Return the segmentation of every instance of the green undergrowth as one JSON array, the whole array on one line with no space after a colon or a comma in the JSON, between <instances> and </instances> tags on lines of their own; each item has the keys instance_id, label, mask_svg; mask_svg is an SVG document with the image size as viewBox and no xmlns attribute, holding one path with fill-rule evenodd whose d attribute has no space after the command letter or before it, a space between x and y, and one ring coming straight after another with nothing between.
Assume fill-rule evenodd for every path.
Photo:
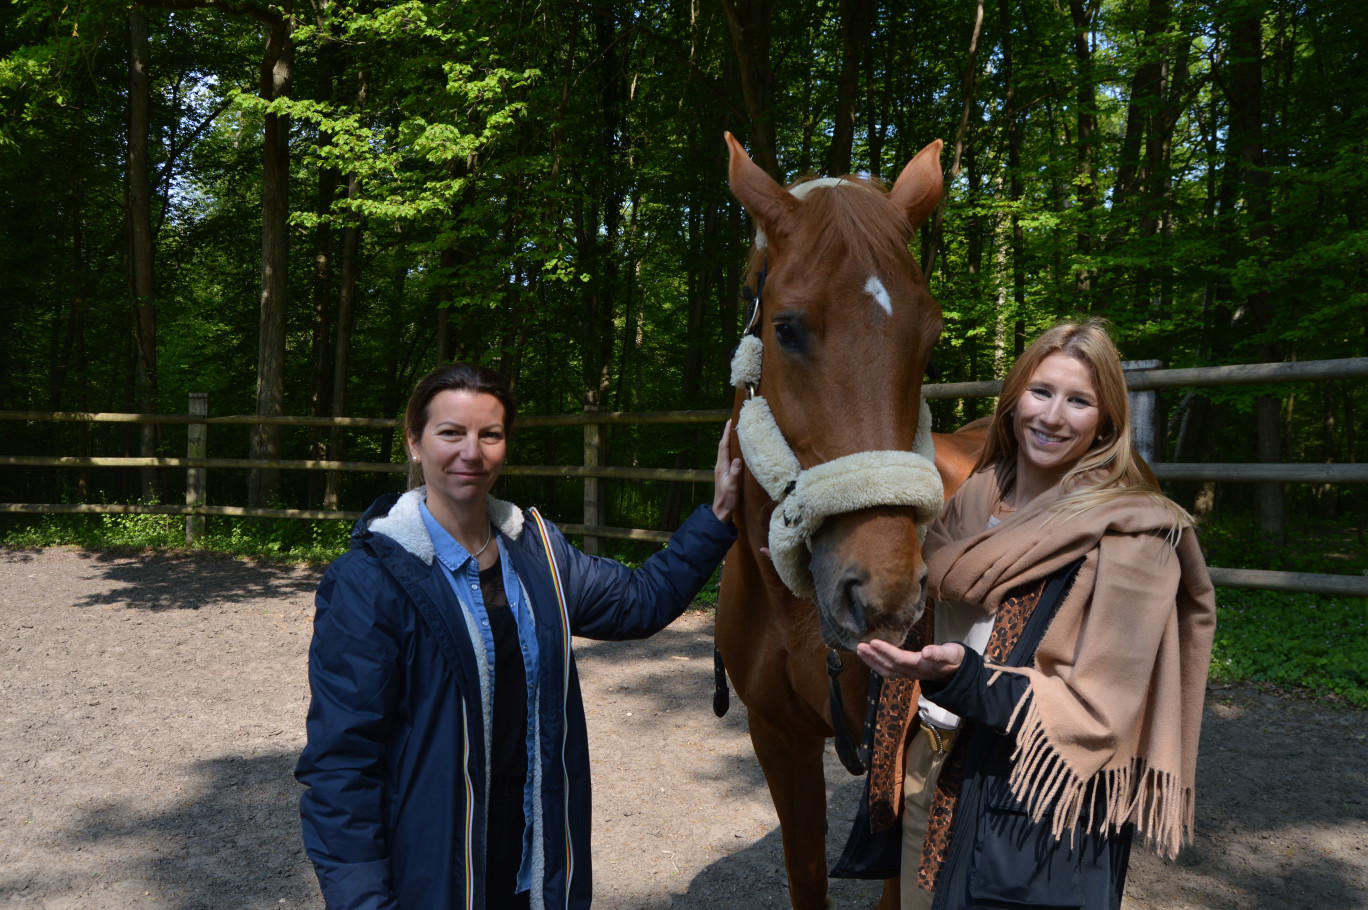
<instances>
[{"instance_id":1,"label":"green undergrowth","mask_svg":"<svg viewBox=\"0 0 1368 910\"><path fill-rule=\"evenodd\" d=\"M344 520L245 519L220 517L207 518L205 534L191 547L185 543L185 521L183 516L147 514L107 514L103 515L48 515L5 529L0 541L6 548L26 548L52 546L78 546L87 548L175 553L211 552L296 565L325 565L346 550L352 523Z\"/></svg>"},{"instance_id":2,"label":"green undergrowth","mask_svg":"<svg viewBox=\"0 0 1368 910\"><path fill-rule=\"evenodd\" d=\"M1217 589L1218 619L1212 663L1213 680L1266 682L1299 693L1368 708L1368 599L1248 590Z\"/></svg>"},{"instance_id":3,"label":"green undergrowth","mask_svg":"<svg viewBox=\"0 0 1368 910\"><path fill-rule=\"evenodd\" d=\"M1212 679L1223 681L1250 681L1268 684L1326 701L1368 708L1368 598L1217 588L1218 618L1212 661ZM1353 528L1299 519L1288 528L1288 544L1271 553L1259 546L1257 529L1249 519L1235 517L1204 526L1200 536L1210 565L1228 568L1271 568L1289 571L1347 575L1368 575L1368 550Z\"/></svg>"}]
</instances>

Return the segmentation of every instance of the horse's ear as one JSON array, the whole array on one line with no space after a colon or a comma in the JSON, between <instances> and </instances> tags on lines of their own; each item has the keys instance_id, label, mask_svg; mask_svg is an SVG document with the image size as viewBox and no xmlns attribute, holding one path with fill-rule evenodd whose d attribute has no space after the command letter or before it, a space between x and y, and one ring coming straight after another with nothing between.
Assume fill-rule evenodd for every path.
<instances>
[{"instance_id":1,"label":"horse's ear","mask_svg":"<svg viewBox=\"0 0 1368 910\"><path fill-rule=\"evenodd\" d=\"M940 202L943 188L943 175L940 167L939 158L944 143L940 140L936 140L929 144L910 161L902 171L890 192L889 199L904 212L913 231L921 227Z\"/></svg>"},{"instance_id":2,"label":"horse's ear","mask_svg":"<svg viewBox=\"0 0 1368 910\"><path fill-rule=\"evenodd\" d=\"M768 238L773 238L783 234L788 215L798 207L799 201L750 159L742 145L727 131L724 135L729 151L729 181L732 191Z\"/></svg>"}]
</instances>

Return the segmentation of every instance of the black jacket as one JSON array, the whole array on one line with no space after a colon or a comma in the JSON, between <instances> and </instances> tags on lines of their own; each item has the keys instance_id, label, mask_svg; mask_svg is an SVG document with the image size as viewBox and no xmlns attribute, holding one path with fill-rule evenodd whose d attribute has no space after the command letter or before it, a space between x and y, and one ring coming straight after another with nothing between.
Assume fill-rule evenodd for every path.
<instances>
[{"instance_id":1,"label":"black jacket","mask_svg":"<svg viewBox=\"0 0 1368 910\"><path fill-rule=\"evenodd\" d=\"M971 908L1087 908L1091 910L1119 910L1132 840L1131 826L1107 837L1097 831L1079 832L1061 841L1053 836L1051 814L1033 822L1024 805L1013 796L1009 782L1016 739L1009 720L1029 687L1024 676L1004 673L991 685L987 683L993 671L978 653L966 648L966 658L954 676L943 684L924 682L921 689L928 699L964 718L961 736L966 736L964 778L956 809L948 852L937 885L933 910L967 910ZM1007 665L1027 666L1082 560L1051 576Z\"/></svg>"}]
</instances>

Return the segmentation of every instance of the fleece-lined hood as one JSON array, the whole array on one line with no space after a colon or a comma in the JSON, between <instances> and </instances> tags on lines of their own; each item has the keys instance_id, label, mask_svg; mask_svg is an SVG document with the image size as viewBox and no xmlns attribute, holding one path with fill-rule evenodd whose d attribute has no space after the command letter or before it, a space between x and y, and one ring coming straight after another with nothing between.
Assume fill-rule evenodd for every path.
<instances>
[{"instance_id":1,"label":"fleece-lined hood","mask_svg":"<svg viewBox=\"0 0 1368 910\"><path fill-rule=\"evenodd\" d=\"M389 537L429 567L435 559L435 549L420 512L420 504L426 500L426 486L415 488L400 496L387 513L371 520L366 525L367 530ZM515 541L520 539L525 519L522 510L513 504L488 496L485 502L490 520L500 532Z\"/></svg>"}]
</instances>

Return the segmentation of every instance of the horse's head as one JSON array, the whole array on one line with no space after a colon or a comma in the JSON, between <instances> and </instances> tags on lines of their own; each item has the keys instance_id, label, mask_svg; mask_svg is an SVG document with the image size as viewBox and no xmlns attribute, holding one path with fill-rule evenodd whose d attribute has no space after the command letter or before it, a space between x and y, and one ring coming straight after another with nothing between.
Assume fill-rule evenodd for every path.
<instances>
[{"instance_id":1,"label":"horse's head","mask_svg":"<svg viewBox=\"0 0 1368 910\"><path fill-rule=\"evenodd\" d=\"M809 536L811 593L817 603L823 637L830 646L850 651L858 641L879 638L899 643L924 609L926 574L917 530L918 509L869 494L867 486L890 479L861 474L862 465L913 451L921 404L921 387L930 352L943 327L940 311L907 244L939 203L943 179L939 164L940 141L930 144L908 164L888 193L860 177L808 181L785 190L751 160L729 134L731 187L758 227L747 286L764 285L752 331L759 335L758 389L805 477L824 476L823 495L859 500L855 511L831 507ZM810 470L843 458L831 471ZM770 526L782 532L787 519Z\"/></svg>"}]
</instances>

